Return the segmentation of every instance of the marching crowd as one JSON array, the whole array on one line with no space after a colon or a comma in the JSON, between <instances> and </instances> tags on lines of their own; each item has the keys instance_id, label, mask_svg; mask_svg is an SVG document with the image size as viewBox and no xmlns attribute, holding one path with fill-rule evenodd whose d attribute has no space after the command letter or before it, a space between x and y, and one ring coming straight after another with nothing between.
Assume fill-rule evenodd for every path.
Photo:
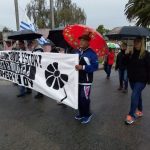
<instances>
[{"instance_id":1,"label":"marching crowd","mask_svg":"<svg viewBox=\"0 0 150 150\"><path fill-rule=\"evenodd\" d=\"M148 83L150 85L150 55L145 49L144 38L135 38L134 43L133 50L128 50L126 42L122 42L120 51L115 58L115 49L108 45L108 50L105 55L104 62L104 70L106 73L106 79L110 80L111 74L111 70L115 61L115 70L119 72L119 85L118 90L124 93L128 93L128 81L132 90L130 110L124 122L129 125L134 123L138 118L143 116L142 96L142 92ZM87 35L83 35L79 37L80 43L80 49L73 51L79 55L79 64L76 65L75 68L79 73L79 94L78 98L79 106L79 112L75 119L81 121L82 124L86 124L91 121L92 115L90 108L90 100L91 88L93 80L93 73L98 70L99 66L99 62L98 58L96 54L92 48L90 48L90 42L91 38ZM15 50L27 51L38 52L45 52L43 51L58 53L64 53L64 49L58 49L53 45L47 43L42 47L39 45L37 40L25 41L20 40L16 43L16 47L12 49ZM32 90L22 86L19 86L19 95L16 97L23 97L28 94L32 94ZM35 98L42 98L44 95L38 92Z\"/></svg>"},{"instance_id":2,"label":"marching crowd","mask_svg":"<svg viewBox=\"0 0 150 150\"><path fill-rule=\"evenodd\" d=\"M119 78L120 84L118 90L127 93L128 89L128 79L129 81L132 92L131 97L131 103L130 110L127 116L126 117L125 122L128 126L129 125L133 124L138 118L143 116L142 93L147 84L150 84L150 56L149 52L146 51L145 46L145 42L144 38L140 37L138 37L134 39L133 49L128 49L127 47L127 43L122 42L121 49L117 56L115 70L118 70L119 74ZM80 64L76 66L76 68L79 72L79 115L76 116L75 119L79 120L84 124L89 123L92 117L92 115L90 111L90 97L91 85L93 81L93 72L97 70L98 68L98 59L96 55L93 51L89 46L90 38L84 35L79 38L80 40L80 50L78 51L80 59ZM114 64L115 58L115 52L114 48L110 47L107 53L106 54L104 64L104 69L107 75L106 79L110 79L112 65Z\"/></svg>"}]
</instances>

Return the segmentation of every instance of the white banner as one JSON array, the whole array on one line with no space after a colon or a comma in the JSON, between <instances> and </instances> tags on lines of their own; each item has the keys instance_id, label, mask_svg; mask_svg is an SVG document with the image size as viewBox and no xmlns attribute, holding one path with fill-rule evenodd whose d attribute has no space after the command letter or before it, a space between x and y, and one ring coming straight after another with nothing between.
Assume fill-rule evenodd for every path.
<instances>
[{"instance_id":1,"label":"white banner","mask_svg":"<svg viewBox=\"0 0 150 150\"><path fill-rule=\"evenodd\" d=\"M78 73L75 69L75 65L79 63L78 56L79 55L73 54L66 54L44 53L39 53L41 52L33 53L29 52L13 51L0 51L0 76L1 78L18 84L19 85L27 87L37 91L53 99L61 102L75 109L78 109Z\"/></svg>"}]
</instances>

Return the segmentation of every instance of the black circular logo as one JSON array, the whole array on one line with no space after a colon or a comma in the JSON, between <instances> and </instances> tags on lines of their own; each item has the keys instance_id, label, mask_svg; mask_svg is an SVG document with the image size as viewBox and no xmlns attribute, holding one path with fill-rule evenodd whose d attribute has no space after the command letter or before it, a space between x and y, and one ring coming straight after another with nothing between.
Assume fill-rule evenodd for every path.
<instances>
[{"instance_id":1,"label":"black circular logo","mask_svg":"<svg viewBox=\"0 0 150 150\"><path fill-rule=\"evenodd\" d=\"M58 70L58 64L59 63L55 62L54 63L49 65L47 68L47 70L45 70L45 73L46 83L48 87L52 87L53 89L58 90L64 87L65 83L68 82L68 75L64 74L60 74L62 73Z\"/></svg>"}]
</instances>

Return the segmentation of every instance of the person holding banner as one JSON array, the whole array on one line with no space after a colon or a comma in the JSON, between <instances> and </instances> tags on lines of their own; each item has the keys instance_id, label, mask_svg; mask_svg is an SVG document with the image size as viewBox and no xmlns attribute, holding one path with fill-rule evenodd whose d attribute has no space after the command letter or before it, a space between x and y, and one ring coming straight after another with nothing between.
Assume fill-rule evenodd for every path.
<instances>
[{"instance_id":1,"label":"person holding banner","mask_svg":"<svg viewBox=\"0 0 150 150\"><path fill-rule=\"evenodd\" d=\"M32 43L32 47L33 51L31 52L44 52L43 49L39 44L37 40L33 40ZM43 98L44 95L42 93L38 92L36 96L35 94L35 99L38 99Z\"/></svg>"},{"instance_id":2,"label":"person holding banner","mask_svg":"<svg viewBox=\"0 0 150 150\"><path fill-rule=\"evenodd\" d=\"M76 51L79 55L79 65L76 65L75 67L78 72L79 70L79 97L78 101L79 105L79 115L76 116L75 119L81 121L82 124L86 124L90 122L92 117L92 115L90 111L90 96L91 88L93 80L93 72L94 72L99 69L98 68L99 64L97 55L96 54L89 46L90 46L90 42L91 38L90 39L89 35L81 35L83 36L79 37L80 43L80 49Z\"/></svg>"},{"instance_id":3,"label":"person holding banner","mask_svg":"<svg viewBox=\"0 0 150 150\"><path fill-rule=\"evenodd\" d=\"M19 86L19 89L20 93L16 96L19 97L23 97L27 94L31 94L32 93L31 89L27 88L26 88L23 86ZM23 40L19 40L21 41L18 41L19 50L22 51L26 51L25 42Z\"/></svg>"}]
</instances>

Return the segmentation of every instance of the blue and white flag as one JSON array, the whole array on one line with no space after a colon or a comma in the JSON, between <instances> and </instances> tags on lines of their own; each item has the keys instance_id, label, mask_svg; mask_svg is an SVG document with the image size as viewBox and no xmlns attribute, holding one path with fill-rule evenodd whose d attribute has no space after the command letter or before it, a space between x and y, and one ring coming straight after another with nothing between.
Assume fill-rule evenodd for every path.
<instances>
[{"instance_id":1,"label":"blue and white flag","mask_svg":"<svg viewBox=\"0 0 150 150\"><path fill-rule=\"evenodd\" d=\"M26 14L24 14L24 16L20 19L22 19L20 23L20 31L23 30L30 30L34 32L37 32L37 30L35 26L30 20ZM44 37L40 37L42 38L38 39L39 44L42 45L48 42L46 40Z\"/></svg>"}]
</instances>

